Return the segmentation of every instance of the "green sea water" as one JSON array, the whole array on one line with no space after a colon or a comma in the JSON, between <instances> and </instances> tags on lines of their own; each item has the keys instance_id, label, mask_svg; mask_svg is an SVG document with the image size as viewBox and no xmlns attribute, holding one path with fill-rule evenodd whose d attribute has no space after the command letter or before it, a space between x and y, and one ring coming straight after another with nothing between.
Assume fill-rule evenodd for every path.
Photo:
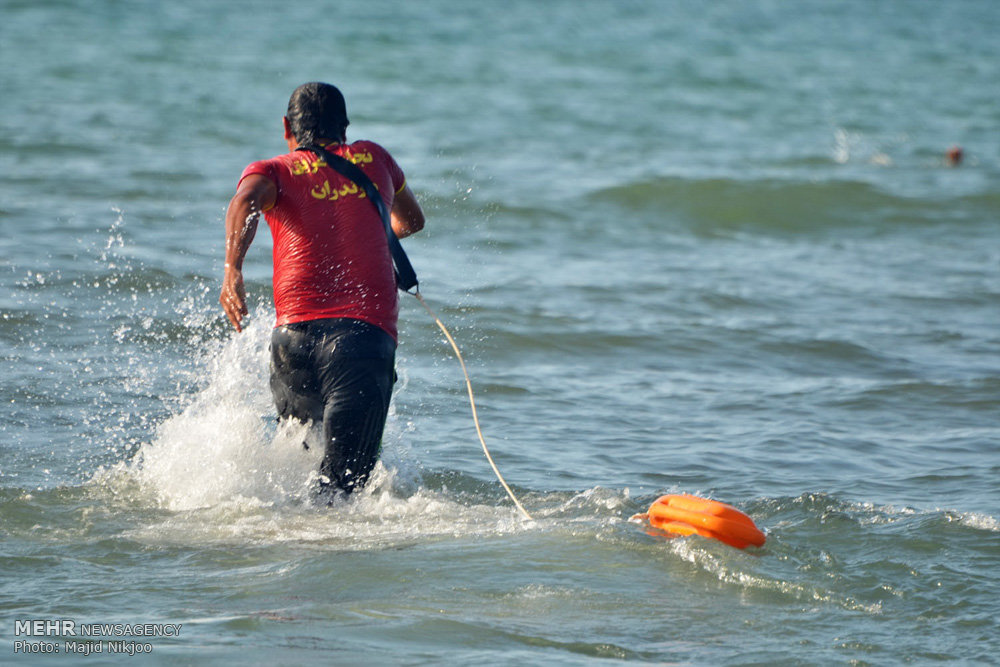
<instances>
[{"instance_id":1,"label":"green sea water","mask_svg":"<svg viewBox=\"0 0 1000 667\"><path fill-rule=\"evenodd\" d=\"M600 664L990 664L1000 652L1000 44L1000 7L992 2L445 2L300 3L5 0L0 7L0 359L0 664ZM294 428L277 428L267 384L271 242L262 228L246 262L252 311L244 334L231 332L217 304L223 257L223 214L244 165L283 152L281 120L291 89L309 79L335 82L347 95L351 139L374 139L395 155L428 215L427 229L405 242L428 301L449 325L467 357L484 432L498 465L534 519L522 521L481 455L458 365L434 324L412 298L402 302L399 376L381 464L369 489L348 502L319 507L308 492L317 462ZM663 493L716 497L750 514L768 536L764 548L741 551L700 538L666 540L627 520ZM177 635L27 634L26 620L94 624L181 624ZM944 158L954 144L965 150L958 167ZM140 646L138 655L122 654L115 640Z\"/></svg>"}]
</instances>

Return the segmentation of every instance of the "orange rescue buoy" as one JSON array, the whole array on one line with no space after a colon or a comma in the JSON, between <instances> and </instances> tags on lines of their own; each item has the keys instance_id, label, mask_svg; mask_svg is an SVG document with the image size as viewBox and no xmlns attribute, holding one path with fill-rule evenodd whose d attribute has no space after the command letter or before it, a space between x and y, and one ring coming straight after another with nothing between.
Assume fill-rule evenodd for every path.
<instances>
[{"instance_id":1,"label":"orange rescue buoy","mask_svg":"<svg viewBox=\"0 0 1000 667\"><path fill-rule=\"evenodd\" d=\"M731 506L720 502L684 494L662 496L653 503L647 513L636 515L631 518L647 520L654 527L667 532L685 536L695 534L721 541L736 548L743 549L751 545L762 546L765 542L765 536L756 526L750 517Z\"/></svg>"}]
</instances>

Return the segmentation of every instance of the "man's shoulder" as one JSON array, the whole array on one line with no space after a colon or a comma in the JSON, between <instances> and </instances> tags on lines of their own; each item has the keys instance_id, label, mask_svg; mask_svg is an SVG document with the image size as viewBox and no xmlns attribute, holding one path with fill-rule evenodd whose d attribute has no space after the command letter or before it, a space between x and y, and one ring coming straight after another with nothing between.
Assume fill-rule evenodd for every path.
<instances>
[{"instance_id":1,"label":"man's shoulder","mask_svg":"<svg viewBox=\"0 0 1000 667\"><path fill-rule=\"evenodd\" d=\"M391 157L388 151L382 146L376 142L369 140L358 140L347 145L347 150L355 155L367 153L380 157Z\"/></svg>"},{"instance_id":2,"label":"man's shoulder","mask_svg":"<svg viewBox=\"0 0 1000 667\"><path fill-rule=\"evenodd\" d=\"M371 148L383 151L386 150L379 144L373 140L360 139L347 144L347 147L352 150Z\"/></svg>"},{"instance_id":3,"label":"man's shoulder","mask_svg":"<svg viewBox=\"0 0 1000 667\"><path fill-rule=\"evenodd\" d=\"M362 167L367 164L374 164L387 169L392 173L402 172L395 159L384 147L374 141L360 140L347 145L346 157L356 164Z\"/></svg>"}]
</instances>

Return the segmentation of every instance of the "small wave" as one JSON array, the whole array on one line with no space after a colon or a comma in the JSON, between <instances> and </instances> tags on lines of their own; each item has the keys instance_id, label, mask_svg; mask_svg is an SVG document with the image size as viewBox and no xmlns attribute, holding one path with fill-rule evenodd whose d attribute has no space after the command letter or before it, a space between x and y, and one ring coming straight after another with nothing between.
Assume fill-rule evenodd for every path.
<instances>
[{"instance_id":1,"label":"small wave","mask_svg":"<svg viewBox=\"0 0 1000 667\"><path fill-rule=\"evenodd\" d=\"M990 515L980 513L968 512L964 512L944 511L945 520L950 521L955 521L964 526L978 530L988 531L996 533L1000 532L1000 519Z\"/></svg>"},{"instance_id":2,"label":"small wave","mask_svg":"<svg viewBox=\"0 0 1000 667\"><path fill-rule=\"evenodd\" d=\"M888 193L864 182L831 180L820 182L773 180L710 179L696 180L666 177L603 189L590 195L591 202L597 205L606 204L644 215L655 221L671 220L689 224L694 230L707 233L741 229L777 232L802 232L844 228L875 229L882 226L934 224L958 215L986 221L997 212L996 196L990 195L972 195L948 199L904 197Z\"/></svg>"},{"instance_id":3,"label":"small wave","mask_svg":"<svg viewBox=\"0 0 1000 667\"><path fill-rule=\"evenodd\" d=\"M798 577L777 577L755 572L743 562L733 560L727 551L721 555L705 547L705 544L692 540L677 540L673 546L673 550L678 556L710 574L723 583L735 585L750 591L774 594L801 602L832 604L851 611L856 611L871 615L879 615L883 612L882 602L865 602L806 580L797 581Z\"/></svg>"}]
</instances>

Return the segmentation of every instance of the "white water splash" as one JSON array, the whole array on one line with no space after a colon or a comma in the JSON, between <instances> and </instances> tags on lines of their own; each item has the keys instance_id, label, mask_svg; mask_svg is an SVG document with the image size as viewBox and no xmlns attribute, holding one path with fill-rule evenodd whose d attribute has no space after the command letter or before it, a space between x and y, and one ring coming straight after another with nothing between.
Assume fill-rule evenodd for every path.
<instances>
[{"instance_id":1,"label":"white water splash","mask_svg":"<svg viewBox=\"0 0 1000 667\"><path fill-rule=\"evenodd\" d=\"M292 424L279 429L273 425L273 414L267 389L267 343L269 334L264 317L256 319L241 335L232 335L207 363L207 383L181 412L169 418L160 425L152 442L143 445L129 468L136 482L164 508L177 511L209 507L241 499L257 504L266 505L300 497L307 489L318 463L319 452L301 447L305 426Z\"/></svg>"},{"instance_id":2,"label":"white water splash","mask_svg":"<svg viewBox=\"0 0 1000 667\"><path fill-rule=\"evenodd\" d=\"M391 410L384 440L387 456L377 465L366 488L349 499L338 499L329 508L313 494L322 452L318 447L303 448L309 427L301 424L276 424L268 384L269 317L263 316L210 352L205 361L207 381L176 414L165 420L132 460L97 474L95 481L117 494L126 487L137 491L137 501L160 510L152 520L128 532L132 538L148 543L319 542L336 544L337 548L362 549L403 543L435 536L499 535L524 529L513 507L464 503L448 497L448 492L422 488L416 466L400 457L402 432Z\"/></svg>"}]
</instances>

